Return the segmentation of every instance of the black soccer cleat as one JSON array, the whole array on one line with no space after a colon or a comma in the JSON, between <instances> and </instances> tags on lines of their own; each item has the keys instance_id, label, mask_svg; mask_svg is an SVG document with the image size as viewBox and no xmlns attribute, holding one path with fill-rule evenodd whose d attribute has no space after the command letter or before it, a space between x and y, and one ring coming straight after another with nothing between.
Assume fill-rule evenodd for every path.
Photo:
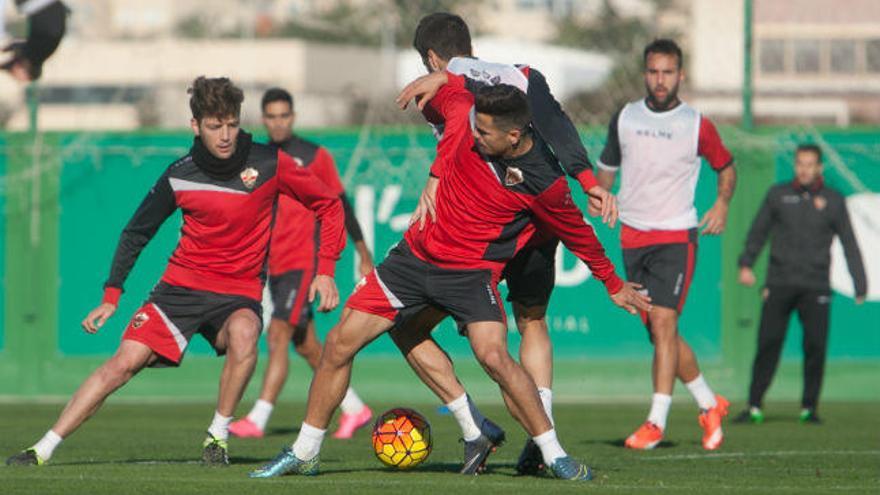
<instances>
[{"instance_id":1,"label":"black soccer cleat","mask_svg":"<svg viewBox=\"0 0 880 495\"><path fill-rule=\"evenodd\" d=\"M464 441L464 460L460 473L467 475L474 475L478 474L484 470L486 461L489 455L497 449L505 440L505 432L497 425L485 418L480 428L482 433L477 439L470 441Z\"/></svg>"},{"instance_id":2,"label":"black soccer cleat","mask_svg":"<svg viewBox=\"0 0 880 495\"><path fill-rule=\"evenodd\" d=\"M29 448L16 454L7 458L6 463L7 466L38 466L43 464L44 460L36 453L35 449Z\"/></svg>"},{"instance_id":3,"label":"black soccer cleat","mask_svg":"<svg viewBox=\"0 0 880 495\"><path fill-rule=\"evenodd\" d=\"M519 475L538 475L542 473L545 467L542 453L540 449L532 439L528 439L520 455L516 465L516 470Z\"/></svg>"},{"instance_id":4,"label":"black soccer cleat","mask_svg":"<svg viewBox=\"0 0 880 495\"><path fill-rule=\"evenodd\" d=\"M223 467L229 465L228 450L228 442L218 439L209 433L208 436L203 443L202 464L206 466L219 466Z\"/></svg>"}]
</instances>

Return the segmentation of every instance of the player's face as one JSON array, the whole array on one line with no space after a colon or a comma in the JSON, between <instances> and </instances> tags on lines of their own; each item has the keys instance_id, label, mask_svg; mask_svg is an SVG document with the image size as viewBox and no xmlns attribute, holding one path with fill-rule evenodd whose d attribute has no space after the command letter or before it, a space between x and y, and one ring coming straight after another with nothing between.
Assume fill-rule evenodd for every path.
<instances>
[{"instance_id":1,"label":"player's face","mask_svg":"<svg viewBox=\"0 0 880 495\"><path fill-rule=\"evenodd\" d=\"M822 173L823 167L816 154L811 151L801 151L796 153L795 160L795 174L797 182L804 186L809 186L817 180Z\"/></svg>"},{"instance_id":2,"label":"player's face","mask_svg":"<svg viewBox=\"0 0 880 495\"><path fill-rule=\"evenodd\" d=\"M494 118L490 115L478 112L476 114L473 135L479 152L490 157L507 156L512 150L513 138L510 131L506 131L498 127L494 122Z\"/></svg>"},{"instance_id":3,"label":"player's face","mask_svg":"<svg viewBox=\"0 0 880 495\"><path fill-rule=\"evenodd\" d=\"M226 159L232 156L236 148L236 142L239 131L239 118L230 116L221 118L215 117L204 117L199 121L193 119L191 124L196 135L200 137L204 145L213 156L222 159Z\"/></svg>"},{"instance_id":4,"label":"player's face","mask_svg":"<svg viewBox=\"0 0 880 495\"><path fill-rule=\"evenodd\" d=\"M644 76L648 96L654 108L661 110L669 108L679 101L677 95L680 83L684 76L683 72L678 68L678 56L661 53L650 53L646 61Z\"/></svg>"},{"instance_id":5,"label":"player's face","mask_svg":"<svg viewBox=\"0 0 880 495\"><path fill-rule=\"evenodd\" d=\"M264 107L262 117L263 124L266 129L272 143L280 143L286 140L291 136L295 114L292 109L290 104L284 101L275 101L269 103Z\"/></svg>"}]
</instances>

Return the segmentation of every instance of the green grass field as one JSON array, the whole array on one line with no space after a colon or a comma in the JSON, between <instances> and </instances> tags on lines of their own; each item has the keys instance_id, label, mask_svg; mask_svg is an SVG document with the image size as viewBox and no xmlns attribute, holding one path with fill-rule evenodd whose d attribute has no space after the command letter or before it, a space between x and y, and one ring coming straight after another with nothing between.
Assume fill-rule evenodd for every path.
<instances>
[{"instance_id":1,"label":"green grass field","mask_svg":"<svg viewBox=\"0 0 880 495\"><path fill-rule=\"evenodd\" d=\"M508 432L508 443L490 458L488 474L469 478L456 474L462 455L458 429L451 416L438 414L432 404L379 404L376 408L399 405L414 406L430 419L434 432L434 449L427 463L410 472L397 472L384 468L372 455L368 432L360 431L352 441L327 440L322 454L322 475L313 478L293 477L254 481L245 476L249 470L275 455L281 446L292 441L304 409L302 404L281 404L273 417L267 438L259 440L231 440L230 449L233 465L228 468L206 468L199 465L200 443L213 411L211 404L149 403L111 403L58 449L49 465L38 468L0 468L0 494L101 493L126 494L206 493L213 494L274 493L372 493L395 494L446 493L547 493L581 491L616 493L840 493L880 493L880 404L831 402L823 406L824 425L800 425L796 419L798 408L794 403L770 403L764 425L728 425L726 442L718 452L706 453L701 448L695 409L682 398L671 413L668 439L652 452L634 452L622 448L623 438L642 421L648 407L634 404L562 404L554 408L559 434L568 452L594 466L594 482L574 483L545 478L515 477L513 466L526 437L500 406L485 406L483 411L500 422ZM7 456L34 442L46 430L62 407L57 404L4 404L0 406L0 454Z\"/></svg>"}]
</instances>

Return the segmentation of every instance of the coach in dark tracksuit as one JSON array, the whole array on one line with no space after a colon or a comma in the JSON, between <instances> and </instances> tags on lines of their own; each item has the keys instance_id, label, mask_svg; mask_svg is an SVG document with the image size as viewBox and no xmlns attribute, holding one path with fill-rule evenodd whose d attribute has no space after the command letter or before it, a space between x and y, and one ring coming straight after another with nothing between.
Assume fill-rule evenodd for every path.
<instances>
[{"instance_id":1,"label":"coach in dark tracksuit","mask_svg":"<svg viewBox=\"0 0 880 495\"><path fill-rule=\"evenodd\" d=\"M831 298L829 269L830 265L830 248L835 235L840 237L849 271L853 279L857 304L863 303L867 290L866 277L860 253L850 222L844 196L825 185L822 178L822 152L816 145L803 144L797 148L795 159L795 180L777 185L770 189L749 231L744 251L739 259L739 282L750 287L756 282L752 267L766 240L770 236L770 259L758 338L758 348L753 367L749 396L749 409L735 419L739 422L763 422L763 414L760 409L764 395L772 380L778 364L791 312L796 309L803 328L804 370L801 422L820 423L816 413L825 364Z\"/></svg>"}]
</instances>

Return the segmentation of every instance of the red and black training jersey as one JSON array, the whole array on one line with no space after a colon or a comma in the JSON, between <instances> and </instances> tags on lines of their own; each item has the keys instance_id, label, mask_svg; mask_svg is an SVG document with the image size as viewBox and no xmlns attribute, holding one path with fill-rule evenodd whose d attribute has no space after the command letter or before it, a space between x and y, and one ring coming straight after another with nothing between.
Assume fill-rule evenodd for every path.
<instances>
[{"instance_id":1,"label":"red and black training jersey","mask_svg":"<svg viewBox=\"0 0 880 495\"><path fill-rule=\"evenodd\" d=\"M532 128L548 145L556 159L568 175L578 181L584 192L598 184L593 172L593 168L576 128L559 103L552 94L544 75L536 69L527 65L513 65L494 63L471 57L454 57L448 62L447 71L465 77L466 88L474 93L480 86L502 84L513 85L526 93L532 112ZM441 135L443 124L440 115L435 115L432 123Z\"/></svg>"},{"instance_id":2,"label":"red and black training jersey","mask_svg":"<svg viewBox=\"0 0 880 495\"><path fill-rule=\"evenodd\" d=\"M533 147L525 154L514 159L487 161L476 151L470 123L473 95L465 89L463 77L450 74L449 81L430 102L430 107L445 119L444 139L438 145L438 154L431 171L440 178L436 200L436 222L429 221L421 231L416 224L406 232L405 239L415 255L425 261L441 267L455 269L491 269L498 276L508 260L531 240L538 227L559 237L566 246L588 265L595 277L604 282L608 291L615 294L623 285L592 228L584 222L582 214L573 202L567 182L552 153L539 135L534 135Z\"/></svg>"},{"instance_id":3,"label":"red and black training jersey","mask_svg":"<svg viewBox=\"0 0 880 495\"><path fill-rule=\"evenodd\" d=\"M125 281L138 256L165 220L178 208L182 210L183 220L178 243L160 280L172 285L225 294L239 295L261 300L274 206L279 193L295 199L312 210L321 222L317 273L333 276L335 263L344 247L343 211L338 196L326 192L326 186L305 167L297 166L291 156L274 148L254 143L246 157L242 171L227 180L213 179L195 164L191 153L172 163L150 190L122 232L105 287L104 302L117 303Z\"/></svg>"},{"instance_id":4,"label":"red and black training jersey","mask_svg":"<svg viewBox=\"0 0 880 495\"><path fill-rule=\"evenodd\" d=\"M319 227L315 212L295 199L283 195L278 198L278 207L270 245L269 266L269 274L274 275L297 269L306 269L314 266L320 240L316 237ZM292 157L297 166L307 169L322 182L326 193L341 199L345 217L345 227L354 242L362 240L363 236L353 209L347 198L332 156L327 149L312 142L293 135L284 142L270 145L279 148Z\"/></svg>"}]
</instances>

